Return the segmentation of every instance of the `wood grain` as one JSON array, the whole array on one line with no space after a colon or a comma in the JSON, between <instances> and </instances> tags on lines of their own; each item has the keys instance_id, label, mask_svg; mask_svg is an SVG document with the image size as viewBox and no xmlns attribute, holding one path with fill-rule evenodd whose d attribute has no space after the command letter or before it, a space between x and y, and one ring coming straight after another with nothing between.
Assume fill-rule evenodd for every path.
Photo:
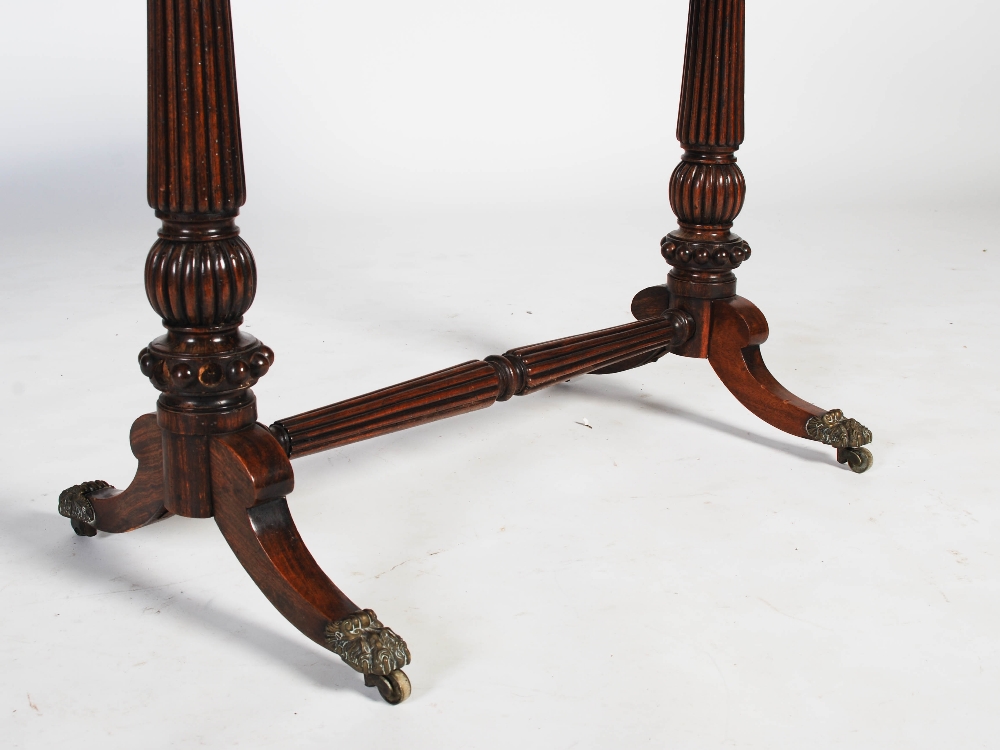
<instances>
[{"instance_id":1,"label":"wood grain","mask_svg":"<svg viewBox=\"0 0 1000 750\"><path fill-rule=\"evenodd\" d=\"M134 479L124 491L112 487L93 493L89 497L96 516L96 529L104 532L119 533L137 529L168 514L164 504L163 463L160 429L157 425L155 414L147 414L135 419L130 432L130 443L133 454L138 460L138 467Z\"/></svg>"},{"instance_id":2,"label":"wood grain","mask_svg":"<svg viewBox=\"0 0 1000 750\"><path fill-rule=\"evenodd\" d=\"M230 0L147 0L148 46L148 205L169 214L235 215L246 198Z\"/></svg>"},{"instance_id":3,"label":"wood grain","mask_svg":"<svg viewBox=\"0 0 1000 750\"><path fill-rule=\"evenodd\" d=\"M364 395L280 420L271 425L271 431L285 447L290 457L295 458L490 406L496 401L530 393L580 375L599 370L609 372L648 363L691 334L690 319L685 315L667 310L660 315L621 326L510 350L503 355L489 357L482 361L472 361Z\"/></svg>"},{"instance_id":4,"label":"wood grain","mask_svg":"<svg viewBox=\"0 0 1000 750\"><path fill-rule=\"evenodd\" d=\"M290 514L285 496L292 491L294 484L292 469L284 450L264 427L256 425L246 430L215 437L212 441L211 456L216 522L237 558L260 589L280 612L307 637L325 647L324 631L327 624L360 610L323 572L303 542Z\"/></svg>"},{"instance_id":5,"label":"wood grain","mask_svg":"<svg viewBox=\"0 0 1000 750\"><path fill-rule=\"evenodd\" d=\"M809 439L805 426L810 417L822 415L826 410L797 397L782 386L767 369L760 352L760 345L767 339L768 331L766 320L758 308L739 296L728 299L714 301L712 313L713 322L708 359L715 372L726 387L745 407L764 421L790 434Z\"/></svg>"}]
</instances>

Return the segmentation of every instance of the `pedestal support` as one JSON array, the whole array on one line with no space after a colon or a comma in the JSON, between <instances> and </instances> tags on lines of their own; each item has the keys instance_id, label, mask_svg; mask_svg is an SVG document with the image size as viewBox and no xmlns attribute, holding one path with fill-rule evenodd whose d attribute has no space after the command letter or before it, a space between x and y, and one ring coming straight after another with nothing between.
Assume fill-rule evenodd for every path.
<instances>
[{"instance_id":1,"label":"pedestal support","mask_svg":"<svg viewBox=\"0 0 1000 750\"><path fill-rule=\"evenodd\" d=\"M286 500L295 483L289 459L470 411L589 373L608 374L652 363L668 353L707 358L723 383L749 410L780 430L836 448L837 460L859 473L871 466L871 432L836 409L825 410L791 394L767 371L759 350L769 331L764 317L753 304L737 296L734 270L750 257L750 248L731 228L744 203L745 181L734 156L743 139L744 0L691 0L677 136L685 153L670 178L669 197L679 225L661 241L661 254L671 266L666 285L647 288L634 297L631 310L639 322L511 350L276 422L269 430L258 423L253 386L275 362L272 350L239 328L256 295L256 263L234 220L246 197L229 0L148 0L149 96L148 202L163 223L145 263L145 294L167 330L139 353L139 368L160 393L156 414L141 416L132 427L131 444L140 466L132 483L123 493L103 481L84 482L61 493L58 508L79 535L129 531L172 514L216 518L218 527L251 577L276 608L308 637L339 656L392 704L407 698L411 686L402 668L410 662L410 648L371 611L355 604L320 569L295 526Z\"/></svg>"}]
</instances>

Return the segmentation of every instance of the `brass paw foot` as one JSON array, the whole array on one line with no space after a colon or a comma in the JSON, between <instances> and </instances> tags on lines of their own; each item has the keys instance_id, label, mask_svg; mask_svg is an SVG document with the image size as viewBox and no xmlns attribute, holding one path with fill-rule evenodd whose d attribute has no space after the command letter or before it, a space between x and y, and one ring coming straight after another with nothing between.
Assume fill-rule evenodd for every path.
<instances>
[{"instance_id":1,"label":"brass paw foot","mask_svg":"<svg viewBox=\"0 0 1000 750\"><path fill-rule=\"evenodd\" d=\"M97 531L96 525L97 521L96 514L90 495L95 492L112 487L107 482L100 480L95 480L71 487L65 490L60 494L58 502L58 511L61 515L70 519L72 527L77 535L91 537L96 535Z\"/></svg>"},{"instance_id":2,"label":"brass paw foot","mask_svg":"<svg viewBox=\"0 0 1000 750\"><path fill-rule=\"evenodd\" d=\"M862 446L872 442L873 436L870 430L853 418L845 418L841 410L835 409L809 419L806 424L806 432L810 438L827 445L837 448L837 459L839 463L846 463L852 471L859 474L868 470L873 465L873 457L870 451Z\"/></svg>"},{"instance_id":3,"label":"brass paw foot","mask_svg":"<svg viewBox=\"0 0 1000 750\"><path fill-rule=\"evenodd\" d=\"M806 422L806 432L810 438L824 444L839 448L857 448L872 442L873 437L870 430L853 418L845 418L843 412L839 409L833 409L821 415L812 417Z\"/></svg>"},{"instance_id":4,"label":"brass paw foot","mask_svg":"<svg viewBox=\"0 0 1000 750\"><path fill-rule=\"evenodd\" d=\"M332 622L327 626L325 634L327 647L342 658L347 664L357 671L366 674L386 675L410 663L410 654L404 641L390 629L383 625L372 610L366 609L354 613L340 620Z\"/></svg>"},{"instance_id":5,"label":"brass paw foot","mask_svg":"<svg viewBox=\"0 0 1000 750\"><path fill-rule=\"evenodd\" d=\"M366 687L377 687L384 700L391 704L398 704L407 698L411 691L410 682L401 668L410 663L410 654L404 641L390 629L383 625L372 610L366 609L352 614L340 620L332 622L326 627L325 638L327 647L342 658L352 668L364 674Z\"/></svg>"},{"instance_id":6,"label":"brass paw foot","mask_svg":"<svg viewBox=\"0 0 1000 750\"><path fill-rule=\"evenodd\" d=\"M366 687L377 687L382 698L391 705L396 705L407 699L411 692L411 684L406 674L401 670L395 670L386 676L370 674L365 674L364 678Z\"/></svg>"}]
</instances>

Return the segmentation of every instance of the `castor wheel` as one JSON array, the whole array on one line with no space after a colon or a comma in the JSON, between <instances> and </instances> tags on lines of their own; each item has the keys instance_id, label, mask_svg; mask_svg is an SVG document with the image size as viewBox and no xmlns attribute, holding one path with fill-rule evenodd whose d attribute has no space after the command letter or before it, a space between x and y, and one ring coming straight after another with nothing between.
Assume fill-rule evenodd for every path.
<instances>
[{"instance_id":1,"label":"castor wheel","mask_svg":"<svg viewBox=\"0 0 1000 750\"><path fill-rule=\"evenodd\" d=\"M389 704L396 705L407 699L411 692L411 685L409 679L403 671L398 669L385 676L370 674L364 674L365 686L377 688L382 698Z\"/></svg>"},{"instance_id":2,"label":"castor wheel","mask_svg":"<svg viewBox=\"0 0 1000 750\"><path fill-rule=\"evenodd\" d=\"M96 528L77 518L71 518L71 525L74 531L78 536L89 537L96 536L97 532Z\"/></svg>"},{"instance_id":3,"label":"castor wheel","mask_svg":"<svg viewBox=\"0 0 1000 750\"><path fill-rule=\"evenodd\" d=\"M867 448L861 447L856 448L837 448L837 461L840 463L846 463L853 472L858 473L863 473L869 469L873 463L873 457L871 452Z\"/></svg>"}]
</instances>

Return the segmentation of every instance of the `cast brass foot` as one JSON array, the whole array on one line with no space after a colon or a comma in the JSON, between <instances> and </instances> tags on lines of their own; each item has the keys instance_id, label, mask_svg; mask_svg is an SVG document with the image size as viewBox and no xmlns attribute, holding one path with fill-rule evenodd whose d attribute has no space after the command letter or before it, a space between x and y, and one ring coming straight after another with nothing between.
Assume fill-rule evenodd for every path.
<instances>
[{"instance_id":1,"label":"cast brass foot","mask_svg":"<svg viewBox=\"0 0 1000 750\"><path fill-rule=\"evenodd\" d=\"M383 625L372 610L366 609L352 614L347 617L329 624L326 629L326 644L329 649L340 656L352 668L364 674L366 687L377 687L382 697L390 704L400 703L410 695L411 687L408 679L401 668L410 663L410 654L405 642L389 628Z\"/></svg>"},{"instance_id":2,"label":"cast brass foot","mask_svg":"<svg viewBox=\"0 0 1000 750\"><path fill-rule=\"evenodd\" d=\"M109 488L113 490L114 488L106 482L101 480L95 480L71 487L61 492L58 501L58 512L63 516L70 519L73 530L80 536L95 536L97 532L96 526L96 513L90 496L95 492Z\"/></svg>"},{"instance_id":3,"label":"cast brass foot","mask_svg":"<svg viewBox=\"0 0 1000 750\"><path fill-rule=\"evenodd\" d=\"M873 457L870 451L862 446L872 442L872 434L870 430L852 418L845 418L841 410L835 409L809 419L806 424L806 432L811 439L837 448L837 459L839 463L846 463L852 471L860 474L872 467Z\"/></svg>"}]
</instances>

